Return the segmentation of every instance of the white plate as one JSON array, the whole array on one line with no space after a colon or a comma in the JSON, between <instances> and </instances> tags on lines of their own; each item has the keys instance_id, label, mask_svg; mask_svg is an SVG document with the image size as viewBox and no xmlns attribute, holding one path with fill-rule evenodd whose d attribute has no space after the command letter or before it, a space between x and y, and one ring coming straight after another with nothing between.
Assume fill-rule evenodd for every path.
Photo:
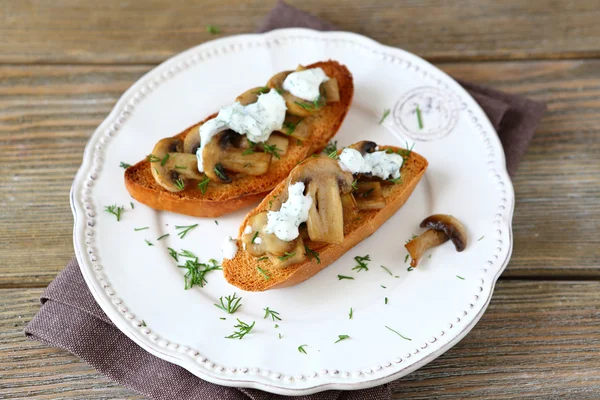
<instances>
[{"instance_id":1,"label":"white plate","mask_svg":"<svg viewBox=\"0 0 600 400\"><path fill-rule=\"evenodd\" d=\"M74 238L76 253L83 275L98 303L119 329L150 353L183 367L205 380L224 385L251 387L286 395L307 394L329 389L358 389L378 385L406 375L442 354L467 334L483 313L491 297L495 281L508 262L512 247L511 228L514 196L499 139L480 107L454 80L420 58L399 49L387 47L356 34L340 32L323 33L304 29L285 29L259 35L234 36L206 43L177 55L146 74L127 91L89 141L70 196L75 217ZM355 97L349 113L336 138L342 146L364 138L384 144L416 143L415 150L429 160L430 167L406 205L374 234L316 276L295 287L261 293L244 293L227 283L220 272L209 273L206 287L184 291L183 271L167 253L166 247L192 250L203 261L220 257L219 247L226 236L235 235L247 209L216 219L195 218L155 211L135 201L132 211L119 162L133 163L145 157L158 139L173 135L218 109L249 87L261 85L275 72L326 59L335 59L347 65L355 78ZM416 270L408 272L403 243L419 230L419 221L432 213L450 213L462 220L468 229L469 246L463 253L455 252L451 243L435 248ZM219 298L237 292L244 306L233 316L247 322L257 321L254 330L240 341L223 338L234 331L235 318L214 307ZM354 256L370 254L369 271L353 272ZM126 205L121 221L103 210L105 205ZM266 306L280 313L279 329L263 317ZM176 234L175 225L199 224L182 240ZM425 126L420 130L414 110L419 103ZM377 123L386 107L393 110L382 126ZM338 274L355 276L355 280L337 280ZM339 335L348 335L352 338L334 344ZM386 325L403 335L406 340L387 329ZM395 274L391 277L380 265L384 265ZM171 235L160 241L155 240L166 233ZM297 351L304 344L307 354ZM148 225L149 230L133 231Z\"/></svg>"}]
</instances>

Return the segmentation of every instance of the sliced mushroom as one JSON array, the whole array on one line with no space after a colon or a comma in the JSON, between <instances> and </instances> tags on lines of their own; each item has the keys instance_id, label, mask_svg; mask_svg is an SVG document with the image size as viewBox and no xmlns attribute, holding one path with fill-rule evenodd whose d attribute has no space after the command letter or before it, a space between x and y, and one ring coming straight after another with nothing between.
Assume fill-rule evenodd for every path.
<instances>
[{"instance_id":1,"label":"sliced mushroom","mask_svg":"<svg viewBox=\"0 0 600 400\"><path fill-rule=\"evenodd\" d=\"M286 155L289 144L288 138L278 134L273 133L265 143L270 146L275 146L274 149L278 156ZM279 157L274 157L277 158Z\"/></svg>"},{"instance_id":2,"label":"sliced mushroom","mask_svg":"<svg viewBox=\"0 0 600 400\"><path fill-rule=\"evenodd\" d=\"M457 251L460 252L466 248L467 242L467 237L465 229L461 222L451 215L440 214L436 214L430 216L422 221L420 225L421 228L427 228L429 229L416 238L408 242L405 246L411 257L411 267L416 267L426 250L441 244L449 240L452 241Z\"/></svg>"},{"instance_id":3,"label":"sliced mushroom","mask_svg":"<svg viewBox=\"0 0 600 400\"><path fill-rule=\"evenodd\" d=\"M341 244L344 238L343 229L344 224L342 203L340 193L351 193L353 178L350 172L341 170L337 161L325 156L310 157L298 167L293 170L289 178L290 183L303 181L307 188L307 192L313 200L306 223L309 237L312 241L330 243Z\"/></svg>"},{"instance_id":4,"label":"sliced mushroom","mask_svg":"<svg viewBox=\"0 0 600 400\"><path fill-rule=\"evenodd\" d=\"M303 141L309 139L311 132L311 126L309 122L305 118L289 114L287 113L282 127L283 128L279 131L287 136L290 136Z\"/></svg>"},{"instance_id":5,"label":"sliced mushroom","mask_svg":"<svg viewBox=\"0 0 600 400\"><path fill-rule=\"evenodd\" d=\"M355 149L356 150L360 152L363 156L368 153L372 153L376 151L377 145L378 144L372 141L359 141L349 146L349 148Z\"/></svg>"},{"instance_id":6,"label":"sliced mushroom","mask_svg":"<svg viewBox=\"0 0 600 400\"><path fill-rule=\"evenodd\" d=\"M172 192L177 192L183 190L186 185L186 180L184 176L180 176L180 173L169 164L168 165L169 153L181 152L183 149L183 141L178 138L163 138L153 148L151 160L151 172L156 182L165 189Z\"/></svg>"},{"instance_id":7,"label":"sliced mushroom","mask_svg":"<svg viewBox=\"0 0 600 400\"><path fill-rule=\"evenodd\" d=\"M200 142L199 127L198 128L194 128L189 131L184 139L183 150L186 153L196 154L197 150L200 146Z\"/></svg>"},{"instance_id":8,"label":"sliced mushroom","mask_svg":"<svg viewBox=\"0 0 600 400\"><path fill-rule=\"evenodd\" d=\"M359 218L359 209L356 200L352 194L353 193L342 193L341 196L341 200L343 211L343 217L344 225Z\"/></svg>"},{"instance_id":9,"label":"sliced mushroom","mask_svg":"<svg viewBox=\"0 0 600 400\"><path fill-rule=\"evenodd\" d=\"M304 117L308 117L315 111L322 106L325 102L319 103L307 102L307 101L293 95L282 88L285 78L294 71L284 71L273 76L267 83L267 87L277 89L281 92L286 104L288 114Z\"/></svg>"},{"instance_id":10,"label":"sliced mushroom","mask_svg":"<svg viewBox=\"0 0 600 400\"><path fill-rule=\"evenodd\" d=\"M305 260L306 258L305 250L303 241L301 237L298 237L297 239L291 242L294 246L291 250L280 255L278 255L271 253L266 253L275 268L285 268L291 265L299 263Z\"/></svg>"},{"instance_id":11,"label":"sliced mushroom","mask_svg":"<svg viewBox=\"0 0 600 400\"><path fill-rule=\"evenodd\" d=\"M203 148L203 169L206 175L212 180L228 183L232 181L227 171L252 175L261 175L267 172L271 161L271 155L261 152L254 152L234 147L233 143L240 135L231 130L226 130L218 134L208 143Z\"/></svg>"},{"instance_id":12,"label":"sliced mushroom","mask_svg":"<svg viewBox=\"0 0 600 400\"><path fill-rule=\"evenodd\" d=\"M258 96L263 93L267 93L269 91L264 87L257 87L250 89L240 95L236 98L236 101L245 106L246 105L254 103L258 100Z\"/></svg>"},{"instance_id":13,"label":"sliced mushroom","mask_svg":"<svg viewBox=\"0 0 600 400\"><path fill-rule=\"evenodd\" d=\"M269 253L279 256L283 255L287 252L291 252L295 246L295 242L287 242L280 239L274 234L265 233L264 230L267 224L267 212L262 212L257 214L248 221L248 225L250 228L250 232L242 234L242 242L246 251L255 257L259 257Z\"/></svg>"},{"instance_id":14,"label":"sliced mushroom","mask_svg":"<svg viewBox=\"0 0 600 400\"><path fill-rule=\"evenodd\" d=\"M340 101L340 96L338 82L336 78L331 78L321 84L321 91L329 104L331 102L336 102Z\"/></svg>"},{"instance_id":15,"label":"sliced mushroom","mask_svg":"<svg viewBox=\"0 0 600 400\"><path fill-rule=\"evenodd\" d=\"M355 197L357 206L359 210L374 210L381 209L385 207L386 203L385 199L381 191L381 184L378 182L358 182L357 185L358 188L355 193Z\"/></svg>"},{"instance_id":16,"label":"sliced mushroom","mask_svg":"<svg viewBox=\"0 0 600 400\"><path fill-rule=\"evenodd\" d=\"M181 176L191 179L200 180L204 178L204 175L198 171L197 158L195 154L181 153L167 153L169 156L164 166L164 167L176 172Z\"/></svg>"}]
</instances>

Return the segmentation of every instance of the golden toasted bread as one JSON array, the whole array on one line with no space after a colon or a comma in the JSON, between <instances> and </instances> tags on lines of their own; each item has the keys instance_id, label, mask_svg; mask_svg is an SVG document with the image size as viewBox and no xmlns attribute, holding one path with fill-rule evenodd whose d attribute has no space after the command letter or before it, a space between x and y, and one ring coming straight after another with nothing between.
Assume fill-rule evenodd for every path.
<instances>
[{"instance_id":1,"label":"golden toasted bread","mask_svg":"<svg viewBox=\"0 0 600 400\"><path fill-rule=\"evenodd\" d=\"M238 240L238 251L233 259L224 259L223 264L223 270L226 280L233 285L245 291L261 291L291 286L300 283L316 274L339 258L354 246L372 234L405 203L427 169L428 163L426 159L417 153L410 152L401 170L402 181L393 185L382 186L382 191L386 204L384 208L376 210L360 211L360 218L344 225L344 239L341 245L326 244L319 247L309 247L318 252L320 263L308 254L305 261L285 268L275 268L268 259L259 260L242 249L242 242ZM248 222L254 215L269 210L269 205L289 184L286 179L278 185L261 203L246 216L240 227L239 237L241 237ZM381 150L390 149L395 151L399 148L387 146L381 146ZM268 277L258 270L258 265Z\"/></svg>"},{"instance_id":2,"label":"golden toasted bread","mask_svg":"<svg viewBox=\"0 0 600 400\"><path fill-rule=\"evenodd\" d=\"M151 171L151 162L145 159L125 170L125 185L132 197L154 209L201 217L217 217L255 203L261 199L280 182L285 179L291 170L302 160L308 156L323 149L339 129L348 111L353 97L354 89L352 75L346 67L334 61L313 63L305 68L322 68L328 77L337 79L340 97L339 101L329 103L311 118L311 135L309 140L301 141L290 138L287 153L271 165L267 173L257 176L245 176L235 180L231 183L210 182L203 194L194 181L182 191L176 192L167 191L156 182ZM203 121L188 128L175 137L183 139L189 134L198 135L198 128L204 122L216 116L214 113Z\"/></svg>"}]
</instances>

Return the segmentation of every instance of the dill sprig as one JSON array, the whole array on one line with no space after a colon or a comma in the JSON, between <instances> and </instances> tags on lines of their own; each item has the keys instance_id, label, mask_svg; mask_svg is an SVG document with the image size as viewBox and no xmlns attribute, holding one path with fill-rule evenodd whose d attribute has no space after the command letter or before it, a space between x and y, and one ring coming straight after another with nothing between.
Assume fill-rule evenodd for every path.
<instances>
[{"instance_id":1,"label":"dill sprig","mask_svg":"<svg viewBox=\"0 0 600 400\"><path fill-rule=\"evenodd\" d=\"M261 267L257 266L256 268L258 272L262 275L264 279L268 281L271 278Z\"/></svg>"},{"instance_id":2,"label":"dill sprig","mask_svg":"<svg viewBox=\"0 0 600 400\"><path fill-rule=\"evenodd\" d=\"M210 34L216 34L220 33L219 27L212 25L208 24L210 25L206 25L206 31Z\"/></svg>"},{"instance_id":3,"label":"dill sprig","mask_svg":"<svg viewBox=\"0 0 600 400\"><path fill-rule=\"evenodd\" d=\"M328 158L333 159L338 159L338 157L337 150L335 150L333 151L328 154Z\"/></svg>"},{"instance_id":4,"label":"dill sprig","mask_svg":"<svg viewBox=\"0 0 600 400\"><path fill-rule=\"evenodd\" d=\"M117 206L115 203L114 205L106 206L105 207L105 211L116 216L117 221L120 221L121 215L124 210L124 207L122 206Z\"/></svg>"},{"instance_id":5,"label":"dill sprig","mask_svg":"<svg viewBox=\"0 0 600 400\"><path fill-rule=\"evenodd\" d=\"M153 246L155 245L146 239L145 240L146 244L149 246Z\"/></svg>"},{"instance_id":6,"label":"dill sprig","mask_svg":"<svg viewBox=\"0 0 600 400\"><path fill-rule=\"evenodd\" d=\"M275 146L277 145L270 145L266 143L264 143L263 146L263 151L270 154L274 157L278 159L280 159L281 158L279 152L283 151Z\"/></svg>"},{"instance_id":7,"label":"dill sprig","mask_svg":"<svg viewBox=\"0 0 600 400\"><path fill-rule=\"evenodd\" d=\"M395 330L389 327L390 326L385 326L387 329L393 332L402 338L409 341L411 341L413 340L409 338L404 336Z\"/></svg>"},{"instance_id":8,"label":"dill sprig","mask_svg":"<svg viewBox=\"0 0 600 400\"><path fill-rule=\"evenodd\" d=\"M324 95L319 95L314 101L310 102L301 102L295 101L295 105L296 104L305 109L310 111L312 110L316 110L320 108L327 103L326 102L322 100L326 100Z\"/></svg>"},{"instance_id":9,"label":"dill sprig","mask_svg":"<svg viewBox=\"0 0 600 400\"><path fill-rule=\"evenodd\" d=\"M367 262L371 260L369 255L365 255L367 256L358 256L354 257L355 260L358 264L351 270L355 270L359 272L363 270L368 271L368 266Z\"/></svg>"},{"instance_id":10,"label":"dill sprig","mask_svg":"<svg viewBox=\"0 0 600 400\"><path fill-rule=\"evenodd\" d=\"M337 141L330 141L325 148L324 147L323 153L327 154L331 154L332 152L336 152L338 151L337 146Z\"/></svg>"},{"instance_id":11,"label":"dill sprig","mask_svg":"<svg viewBox=\"0 0 600 400\"><path fill-rule=\"evenodd\" d=\"M179 268L186 268L187 272L184 277L185 281L185 290L189 289L196 285L203 287L207 282L206 278L206 274L211 271L218 270L222 270L221 266L213 259L209 260L209 264L204 263L200 263L197 258L190 258L186 260L184 265L178 265Z\"/></svg>"},{"instance_id":12,"label":"dill sprig","mask_svg":"<svg viewBox=\"0 0 600 400\"><path fill-rule=\"evenodd\" d=\"M338 340L333 343L337 343L343 340L349 339L351 337L348 335L338 335Z\"/></svg>"},{"instance_id":13,"label":"dill sprig","mask_svg":"<svg viewBox=\"0 0 600 400\"><path fill-rule=\"evenodd\" d=\"M392 276L393 275L391 271L386 267L382 265L381 264L381 268L382 268L386 271Z\"/></svg>"},{"instance_id":14,"label":"dill sprig","mask_svg":"<svg viewBox=\"0 0 600 400\"><path fill-rule=\"evenodd\" d=\"M290 122L285 122L283 123L283 127L286 128L287 131L284 133L287 135L291 135L295 130L300 123L301 121L302 123L303 118L294 123Z\"/></svg>"},{"instance_id":15,"label":"dill sprig","mask_svg":"<svg viewBox=\"0 0 600 400\"><path fill-rule=\"evenodd\" d=\"M240 302L242 298L237 296L235 292L232 296L220 297L220 304L213 304L218 308L223 310L229 314L235 313L242 305Z\"/></svg>"},{"instance_id":16,"label":"dill sprig","mask_svg":"<svg viewBox=\"0 0 600 400\"><path fill-rule=\"evenodd\" d=\"M121 161L119 166L122 168L126 169L130 167L132 165L122 162Z\"/></svg>"},{"instance_id":17,"label":"dill sprig","mask_svg":"<svg viewBox=\"0 0 600 400\"><path fill-rule=\"evenodd\" d=\"M178 255L177 251L176 251L172 248L168 247L169 255L177 261L178 261Z\"/></svg>"},{"instance_id":18,"label":"dill sprig","mask_svg":"<svg viewBox=\"0 0 600 400\"><path fill-rule=\"evenodd\" d=\"M353 319L353 309L351 306L349 313L349 319Z\"/></svg>"},{"instance_id":19,"label":"dill sprig","mask_svg":"<svg viewBox=\"0 0 600 400\"><path fill-rule=\"evenodd\" d=\"M170 234L168 233L166 234L165 234L157 238L156 240L159 241L164 238L170 236Z\"/></svg>"},{"instance_id":20,"label":"dill sprig","mask_svg":"<svg viewBox=\"0 0 600 400\"><path fill-rule=\"evenodd\" d=\"M270 316L272 319L272 321L277 321L275 320L281 321L281 318L279 317L279 313L273 310L272 310L268 307L267 307L263 309L265 312L265 313L264 319L266 319Z\"/></svg>"},{"instance_id":21,"label":"dill sprig","mask_svg":"<svg viewBox=\"0 0 600 400\"><path fill-rule=\"evenodd\" d=\"M209 182L210 184L210 180L206 175L204 181L198 182L197 188L198 187L203 195L204 193L205 195Z\"/></svg>"},{"instance_id":22,"label":"dill sprig","mask_svg":"<svg viewBox=\"0 0 600 400\"><path fill-rule=\"evenodd\" d=\"M298 350L299 352L305 354L307 354L306 350L303 348L308 345L306 344L304 344L300 346L299 345Z\"/></svg>"},{"instance_id":23,"label":"dill sprig","mask_svg":"<svg viewBox=\"0 0 600 400\"><path fill-rule=\"evenodd\" d=\"M183 179L178 179L174 181L174 183L178 190L183 190L185 187L185 181L184 183Z\"/></svg>"},{"instance_id":24,"label":"dill sprig","mask_svg":"<svg viewBox=\"0 0 600 400\"><path fill-rule=\"evenodd\" d=\"M148 161L152 163L161 161L161 159L159 157L155 156L152 154L151 154L147 156Z\"/></svg>"},{"instance_id":25,"label":"dill sprig","mask_svg":"<svg viewBox=\"0 0 600 400\"><path fill-rule=\"evenodd\" d=\"M179 255L186 258L197 258L192 252L188 250L182 249L178 255Z\"/></svg>"},{"instance_id":26,"label":"dill sprig","mask_svg":"<svg viewBox=\"0 0 600 400\"><path fill-rule=\"evenodd\" d=\"M419 129L421 129L422 130L424 126L423 123L421 111L419 105L417 104L415 112L416 112L418 123Z\"/></svg>"},{"instance_id":27,"label":"dill sprig","mask_svg":"<svg viewBox=\"0 0 600 400\"><path fill-rule=\"evenodd\" d=\"M379 122L380 126L384 121L389 115L391 110L388 108L389 109L385 109L381 118Z\"/></svg>"},{"instance_id":28,"label":"dill sprig","mask_svg":"<svg viewBox=\"0 0 600 400\"><path fill-rule=\"evenodd\" d=\"M352 277L341 275L338 274L337 277L338 275L338 280L348 279L349 280L354 280L354 277Z\"/></svg>"},{"instance_id":29,"label":"dill sprig","mask_svg":"<svg viewBox=\"0 0 600 400\"><path fill-rule=\"evenodd\" d=\"M465 278L461 276L457 275L456 276L457 278L463 280L465 280Z\"/></svg>"},{"instance_id":30,"label":"dill sprig","mask_svg":"<svg viewBox=\"0 0 600 400\"><path fill-rule=\"evenodd\" d=\"M149 229L149 227L143 227L139 228L134 228L134 231L140 231Z\"/></svg>"},{"instance_id":31,"label":"dill sprig","mask_svg":"<svg viewBox=\"0 0 600 400\"><path fill-rule=\"evenodd\" d=\"M180 238L184 238L187 234L189 231L198 226L198 224L192 224L194 225L184 226L175 226L176 229L180 229L180 230L177 234Z\"/></svg>"},{"instance_id":32,"label":"dill sprig","mask_svg":"<svg viewBox=\"0 0 600 400\"><path fill-rule=\"evenodd\" d=\"M317 260L317 264L320 264L320 258L319 253L311 249L305 244L305 246L304 244L306 255L310 258L308 259L313 258Z\"/></svg>"},{"instance_id":33,"label":"dill sprig","mask_svg":"<svg viewBox=\"0 0 600 400\"><path fill-rule=\"evenodd\" d=\"M284 261L294 256L295 256L296 252L288 253L290 252L284 252L284 255L282 256L278 256L279 260Z\"/></svg>"},{"instance_id":34,"label":"dill sprig","mask_svg":"<svg viewBox=\"0 0 600 400\"><path fill-rule=\"evenodd\" d=\"M226 338L231 339L240 339L240 340L247 334L251 331L255 324L254 320L251 325L249 325L238 318L237 317L238 324L233 327L239 329L232 334L226 337Z\"/></svg>"},{"instance_id":35,"label":"dill sprig","mask_svg":"<svg viewBox=\"0 0 600 400\"><path fill-rule=\"evenodd\" d=\"M268 93L270 90L270 88L266 86L262 86L264 87L260 87L253 91L251 92L254 94L261 94Z\"/></svg>"},{"instance_id":36,"label":"dill sprig","mask_svg":"<svg viewBox=\"0 0 600 400\"><path fill-rule=\"evenodd\" d=\"M221 180L226 181L227 181L228 178L227 177L219 168L220 164L219 163L217 167L216 165L213 169L214 172Z\"/></svg>"},{"instance_id":37,"label":"dill sprig","mask_svg":"<svg viewBox=\"0 0 600 400\"><path fill-rule=\"evenodd\" d=\"M253 236L251 240L251 243L254 244L257 237L258 237L259 231L256 231Z\"/></svg>"}]
</instances>

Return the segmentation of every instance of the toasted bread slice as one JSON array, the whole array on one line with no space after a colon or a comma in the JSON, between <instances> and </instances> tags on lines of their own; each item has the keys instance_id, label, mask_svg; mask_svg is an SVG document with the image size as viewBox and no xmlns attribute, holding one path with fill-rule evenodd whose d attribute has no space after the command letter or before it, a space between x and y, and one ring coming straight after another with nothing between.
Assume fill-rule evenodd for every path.
<instances>
[{"instance_id":1,"label":"toasted bread slice","mask_svg":"<svg viewBox=\"0 0 600 400\"><path fill-rule=\"evenodd\" d=\"M201 217L217 217L256 203L284 179L299 162L308 156L323 149L339 129L349 109L354 94L353 78L348 69L335 61L313 63L305 68L321 67L330 78L337 78L341 101L329 103L311 118L312 133L310 139L303 142L290 138L287 153L278 160L273 160L267 173L259 176L246 176L227 184L210 181L204 194L197 187L197 182L193 182L180 192L169 192L156 183L152 175L150 161L143 160L125 170L125 185L132 197L154 209ZM217 115L213 114L203 121L188 128L176 136L183 139L189 134L198 134L198 126Z\"/></svg>"},{"instance_id":2,"label":"toasted bread slice","mask_svg":"<svg viewBox=\"0 0 600 400\"><path fill-rule=\"evenodd\" d=\"M311 277L335 261L357 244L371 235L405 203L425 172L428 165L427 159L411 151L401 170L402 182L392 185L382 186L382 193L386 201L386 206L380 210L360 211L360 219L349 223L344 226L344 242L340 245L327 244L318 248L314 248L319 254L320 264L313 258L307 257L306 261L281 269L276 269L268 259L260 261L242 249L241 243L238 239L238 251L233 259L225 259L222 264L225 278L231 284L245 291L262 291L295 285ZM249 212L240 227L239 237L241 237L250 218L259 213L269 209L269 203L285 189L288 183L286 179L278 185L256 208ZM379 146L383 150L388 149L397 150L398 148L387 146ZM257 265L269 276L268 280L258 269Z\"/></svg>"}]
</instances>

